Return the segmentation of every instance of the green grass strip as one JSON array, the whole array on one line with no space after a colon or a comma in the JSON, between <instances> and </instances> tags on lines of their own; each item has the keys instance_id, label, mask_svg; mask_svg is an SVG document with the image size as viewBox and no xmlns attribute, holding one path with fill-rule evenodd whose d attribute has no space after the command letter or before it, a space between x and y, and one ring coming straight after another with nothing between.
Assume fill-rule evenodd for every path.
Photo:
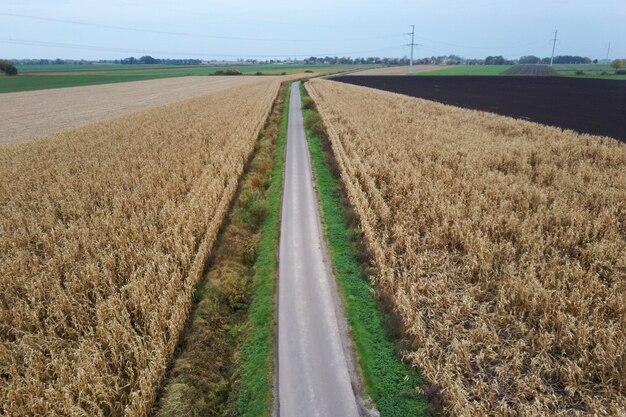
<instances>
[{"instance_id":1,"label":"green grass strip","mask_svg":"<svg viewBox=\"0 0 626 417\"><path fill-rule=\"evenodd\" d=\"M255 265L256 272L253 293L253 300L250 307L248 323L249 333L242 346L242 360L243 366L240 389L235 405L236 413L241 416L258 417L271 416L273 405L274 342L275 310L274 297L276 290L276 280L278 264L276 249L279 243L285 145L287 131L290 88L287 88L273 170L267 196L269 210L262 226L258 255Z\"/></svg>"},{"instance_id":2,"label":"green grass strip","mask_svg":"<svg viewBox=\"0 0 626 417\"><path fill-rule=\"evenodd\" d=\"M379 304L370 284L362 275L359 263L350 240L349 226L345 222L345 209L341 203L340 195L337 191L338 181L333 175L327 163L320 138L307 129L306 131L323 222L331 260L344 303L346 315L357 352L358 361L363 374L366 393L372 398L382 417L429 416L426 399L415 391L415 387L422 385L422 380L414 369L402 362L396 352L395 343L387 333L385 325L388 319ZM307 114L313 110L304 110L305 121ZM301 89L303 99L306 93Z\"/></svg>"}]
</instances>

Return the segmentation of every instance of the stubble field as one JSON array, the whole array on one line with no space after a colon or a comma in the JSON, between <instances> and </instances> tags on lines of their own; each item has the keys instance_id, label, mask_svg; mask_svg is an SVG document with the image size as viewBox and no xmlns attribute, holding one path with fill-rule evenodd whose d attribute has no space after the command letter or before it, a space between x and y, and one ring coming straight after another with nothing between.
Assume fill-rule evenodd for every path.
<instances>
[{"instance_id":1,"label":"stubble field","mask_svg":"<svg viewBox=\"0 0 626 417\"><path fill-rule=\"evenodd\" d=\"M407 358L422 371L430 385L426 390L431 397L441 396L448 416L490 415L499 416L530 415L622 415L626 413L626 163L626 146L612 139L575 133L528 122L326 80L312 80L305 84L324 121L351 205L360 219L363 237L372 255L375 288L400 317Z\"/></svg>"},{"instance_id":2,"label":"stubble field","mask_svg":"<svg viewBox=\"0 0 626 417\"><path fill-rule=\"evenodd\" d=\"M147 109L172 103L190 98L219 92L240 85L254 84L270 80L265 78L243 76L235 77L221 76L223 77L185 77L80 87L3 94L0 103L0 144L17 142L63 130Z\"/></svg>"},{"instance_id":3,"label":"stubble field","mask_svg":"<svg viewBox=\"0 0 626 417\"><path fill-rule=\"evenodd\" d=\"M367 69L362 71L357 71L350 74L352 75L364 76L379 75L407 75L408 71L408 67L405 65L401 66L394 66L388 67ZM445 66L432 65L415 65L414 68L413 73L417 73L438 70L445 68Z\"/></svg>"},{"instance_id":4,"label":"stubble field","mask_svg":"<svg viewBox=\"0 0 626 417\"><path fill-rule=\"evenodd\" d=\"M165 370L187 318L194 289L236 189L238 181L279 88L280 79L256 78L254 82L230 88L204 96L18 144L0 145L0 351L0 415L24 415L144 416L149 413Z\"/></svg>"}]
</instances>

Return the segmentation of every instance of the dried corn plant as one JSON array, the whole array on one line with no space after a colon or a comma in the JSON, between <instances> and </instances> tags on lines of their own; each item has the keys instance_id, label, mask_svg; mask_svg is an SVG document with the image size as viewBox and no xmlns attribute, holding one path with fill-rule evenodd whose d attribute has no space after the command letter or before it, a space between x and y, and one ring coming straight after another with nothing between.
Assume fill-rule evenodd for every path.
<instances>
[{"instance_id":1,"label":"dried corn plant","mask_svg":"<svg viewBox=\"0 0 626 417\"><path fill-rule=\"evenodd\" d=\"M382 296L390 299L404 326L402 335L410 348L405 354L433 386L440 387L446 414L455 416L580 415L626 415L626 146L612 139L590 136L481 112L457 108L410 97L324 80L313 80L305 84L323 117L350 201L358 215L377 271L373 282Z\"/></svg>"},{"instance_id":2,"label":"dried corn plant","mask_svg":"<svg viewBox=\"0 0 626 417\"><path fill-rule=\"evenodd\" d=\"M173 353L190 308L194 288L235 191L238 180L277 93L280 79L259 78L258 82L178 103L20 144L0 146L0 415L143 416L149 414L168 361Z\"/></svg>"}]
</instances>

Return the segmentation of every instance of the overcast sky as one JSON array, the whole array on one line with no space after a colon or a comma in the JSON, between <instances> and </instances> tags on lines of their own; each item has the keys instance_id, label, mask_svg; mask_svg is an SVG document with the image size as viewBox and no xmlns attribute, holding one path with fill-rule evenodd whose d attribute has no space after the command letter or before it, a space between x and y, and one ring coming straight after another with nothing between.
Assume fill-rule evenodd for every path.
<instances>
[{"instance_id":1,"label":"overcast sky","mask_svg":"<svg viewBox=\"0 0 626 417\"><path fill-rule=\"evenodd\" d=\"M400 57L408 55L410 37L403 35L415 24L416 42L423 45L416 48L415 57L456 54L469 58L498 54L512 59L531 54L542 57L551 55L551 33L558 28L557 55L579 55L605 59L608 42L612 43L611 58L626 57L626 0L438 0L428 1L370 0L333 0L298 1L276 0L253 1L179 0L0 0L0 58L59 58L110 59L146 55L175 58L230 59L253 57L299 58L314 55L377 56ZM80 25L68 21L92 24Z\"/></svg>"}]
</instances>

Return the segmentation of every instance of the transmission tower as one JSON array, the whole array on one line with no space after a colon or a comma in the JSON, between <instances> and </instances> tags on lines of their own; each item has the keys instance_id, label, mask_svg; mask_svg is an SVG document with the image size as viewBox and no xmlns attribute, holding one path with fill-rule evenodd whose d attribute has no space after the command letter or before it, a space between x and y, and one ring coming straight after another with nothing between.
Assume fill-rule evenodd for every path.
<instances>
[{"instance_id":1,"label":"transmission tower","mask_svg":"<svg viewBox=\"0 0 626 417\"><path fill-rule=\"evenodd\" d=\"M558 30L555 30L554 34L553 43L552 53L550 62L550 66L554 65L553 64L554 55L556 43L558 39L557 38Z\"/></svg>"},{"instance_id":2,"label":"transmission tower","mask_svg":"<svg viewBox=\"0 0 626 417\"><path fill-rule=\"evenodd\" d=\"M410 58L410 62L408 72L409 74L413 72L413 67L414 47L417 46L422 46L419 44L414 43L415 25L411 25L412 29L413 30L405 35L411 35L411 43L406 45L411 47Z\"/></svg>"}]
</instances>

